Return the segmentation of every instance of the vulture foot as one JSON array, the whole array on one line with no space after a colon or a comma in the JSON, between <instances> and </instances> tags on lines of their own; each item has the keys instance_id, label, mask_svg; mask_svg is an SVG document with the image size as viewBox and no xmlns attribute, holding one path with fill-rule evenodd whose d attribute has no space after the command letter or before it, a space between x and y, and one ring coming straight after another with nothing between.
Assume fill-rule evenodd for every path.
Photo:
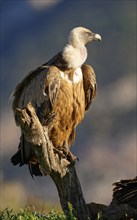
<instances>
[{"instance_id":1,"label":"vulture foot","mask_svg":"<svg viewBox=\"0 0 137 220\"><path fill-rule=\"evenodd\" d=\"M59 155L60 158L66 158L70 163L75 164L75 161L79 159L74 155L71 153L71 151L66 148L54 148L54 153Z\"/></svg>"}]
</instances>

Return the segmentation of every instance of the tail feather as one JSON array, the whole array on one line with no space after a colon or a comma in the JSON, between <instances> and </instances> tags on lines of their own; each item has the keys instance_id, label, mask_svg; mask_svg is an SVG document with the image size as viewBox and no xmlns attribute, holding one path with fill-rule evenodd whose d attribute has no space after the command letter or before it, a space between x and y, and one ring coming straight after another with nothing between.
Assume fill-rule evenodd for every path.
<instances>
[{"instance_id":1,"label":"tail feather","mask_svg":"<svg viewBox=\"0 0 137 220\"><path fill-rule=\"evenodd\" d=\"M40 166L37 160L38 159L34 159L35 157L34 153L32 149L33 149L33 147L30 143L25 140L24 135L22 135L20 139L20 144L19 142L18 150L11 158L11 163L14 165L18 165L18 163L20 167L24 165L24 164L28 164L29 170L32 177L33 179L33 175L37 176L41 176L45 175L42 171ZM35 160L35 164L34 162Z\"/></svg>"},{"instance_id":2,"label":"tail feather","mask_svg":"<svg viewBox=\"0 0 137 220\"><path fill-rule=\"evenodd\" d=\"M29 163L28 165L30 173L33 179L35 174L35 176L41 176L46 175L41 171L40 166L38 163L36 164Z\"/></svg>"},{"instance_id":3,"label":"tail feather","mask_svg":"<svg viewBox=\"0 0 137 220\"><path fill-rule=\"evenodd\" d=\"M11 158L11 163L14 165L18 165L19 163L21 167L21 153L19 149L17 152L17 153L14 154Z\"/></svg>"}]
</instances>

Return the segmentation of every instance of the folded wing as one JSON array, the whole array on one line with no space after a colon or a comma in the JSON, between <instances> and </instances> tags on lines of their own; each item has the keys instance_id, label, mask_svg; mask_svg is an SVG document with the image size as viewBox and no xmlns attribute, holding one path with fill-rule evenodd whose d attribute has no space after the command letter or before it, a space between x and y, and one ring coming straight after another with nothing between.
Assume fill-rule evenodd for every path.
<instances>
[{"instance_id":1,"label":"folded wing","mask_svg":"<svg viewBox=\"0 0 137 220\"><path fill-rule=\"evenodd\" d=\"M30 101L33 107L34 107L38 117L42 125L47 125L47 126L51 123L55 116L52 110L56 101L56 100L60 86L60 72L58 68L54 66L48 67L50 66L42 66L29 73L17 86L13 95L14 98L12 107L15 115L15 120L17 125L19 126L19 123L18 118L16 114L16 108L20 108L21 109L25 107ZM15 165L19 164L21 166L25 164L28 164L31 175L43 175L42 171L35 156L33 151L33 147L31 143L28 143L23 134L21 134L20 143L19 142L18 152L11 158L11 162Z\"/></svg>"},{"instance_id":2,"label":"folded wing","mask_svg":"<svg viewBox=\"0 0 137 220\"><path fill-rule=\"evenodd\" d=\"M93 69L90 65L85 64L85 65L82 66L83 80L84 89L85 95L85 110L88 110L92 102L96 96L97 86L96 80L96 76Z\"/></svg>"}]
</instances>

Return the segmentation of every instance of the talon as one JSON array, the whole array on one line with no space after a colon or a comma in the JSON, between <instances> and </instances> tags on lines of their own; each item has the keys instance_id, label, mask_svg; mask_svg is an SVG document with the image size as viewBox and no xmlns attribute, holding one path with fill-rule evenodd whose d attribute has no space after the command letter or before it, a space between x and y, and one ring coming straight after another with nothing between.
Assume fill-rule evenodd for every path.
<instances>
[{"instance_id":1,"label":"talon","mask_svg":"<svg viewBox=\"0 0 137 220\"><path fill-rule=\"evenodd\" d=\"M79 162L79 160L76 156L71 153L71 151L68 151L67 159L73 164L74 163L75 165L75 161L78 160Z\"/></svg>"},{"instance_id":2,"label":"talon","mask_svg":"<svg viewBox=\"0 0 137 220\"><path fill-rule=\"evenodd\" d=\"M59 155L60 158L66 158L69 162L73 164L74 163L75 165L75 161L78 160L79 162L79 160L76 156L72 154L70 150L68 150L65 148L60 149L54 148L54 153Z\"/></svg>"},{"instance_id":3,"label":"talon","mask_svg":"<svg viewBox=\"0 0 137 220\"><path fill-rule=\"evenodd\" d=\"M54 153L58 154L60 158L66 158L66 156L63 151L64 150L60 149L54 148Z\"/></svg>"}]
</instances>

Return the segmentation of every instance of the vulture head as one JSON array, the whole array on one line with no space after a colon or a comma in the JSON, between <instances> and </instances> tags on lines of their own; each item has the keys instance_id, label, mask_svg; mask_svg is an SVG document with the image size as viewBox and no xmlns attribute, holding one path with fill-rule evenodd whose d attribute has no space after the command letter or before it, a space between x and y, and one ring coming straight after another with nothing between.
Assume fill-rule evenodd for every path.
<instances>
[{"instance_id":1,"label":"vulture head","mask_svg":"<svg viewBox=\"0 0 137 220\"><path fill-rule=\"evenodd\" d=\"M88 42L95 41L99 41L101 40L101 36L98 34L94 33L90 30L83 27L77 27L73 29L72 29L69 35L68 39L69 43L64 47L63 52L63 58L67 64L68 66L68 68L72 68L75 69L82 66L85 61L86 61L87 57L87 50L85 46Z\"/></svg>"},{"instance_id":2,"label":"vulture head","mask_svg":"<svg viewBox=\"0 0 137 220\"><path fill-rule=\"evenodd\" d=\"M90 30L86 28L82 27L77 27L73 29L72 29L69 35L69 44L75 47L76 46L79 44L81 44L86 45L88 42L93 41L101 41L101 36L99 34L95 33L94 33Z\"/></svg>"}]
</instances>

